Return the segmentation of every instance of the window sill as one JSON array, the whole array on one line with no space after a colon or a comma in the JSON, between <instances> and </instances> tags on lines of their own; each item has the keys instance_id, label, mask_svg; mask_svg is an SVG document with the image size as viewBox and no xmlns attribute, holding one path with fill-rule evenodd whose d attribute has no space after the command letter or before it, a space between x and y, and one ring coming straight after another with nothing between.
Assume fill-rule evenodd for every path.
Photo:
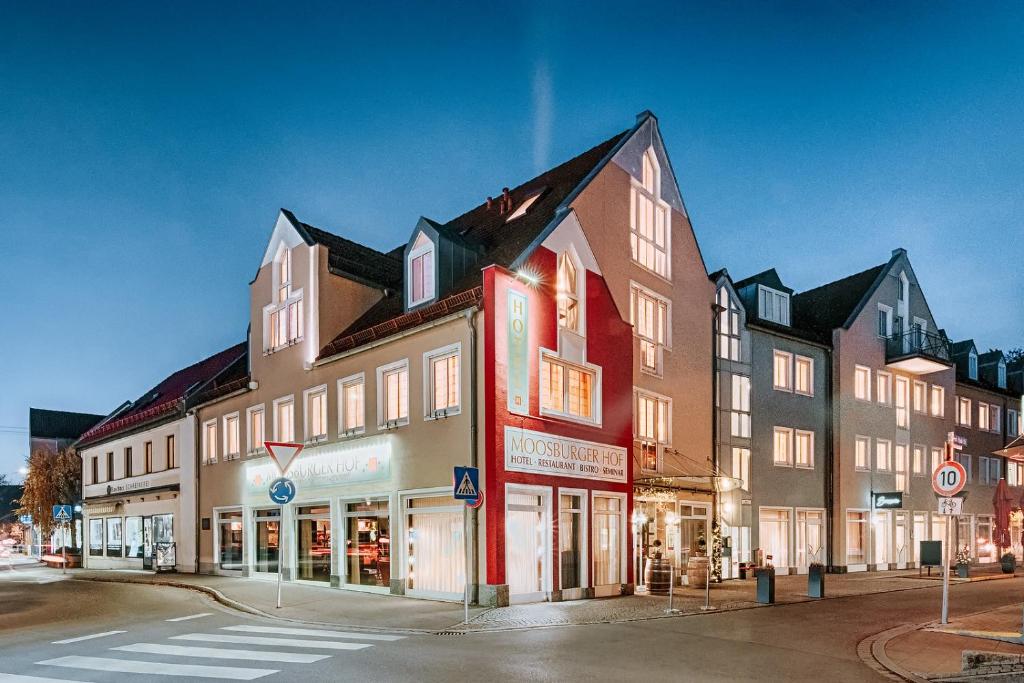
<instances>
[{"instance_id":1,"label":"window sill","mask_svg":"<svg viewBox=\"0 0 1024 683\"><path fill-rule=\"evenodd\" d=\"M793 389L788 387L773 385L773 390L788 393L794 393Z\"/></svg>"},{"instance_id":2,"label":"window sill","mask_svg":"<svg viewBox=\"0 0 1024 683\"><path fill-rule=\"evenodd\" d=\"M440 409L431 414L425 415L423 420L428 421L443 420L449 417L457 416L461 414L461 406L455 406L447 409Z\"/></svg>"},{"instance_id":3,"label":"window sill","mask_svg":"<svg viewBox=\"0 0 1024 683\"><path fill-rule=\"evenodd\" d=\"M773 462L773 465L776 467L792 468L795 466L791 463L785 462Z\"/></svg>"},{"instance_id":4,"label":"window sill","mask_svg":"<svg viewBox=\"0 0 1024 683\"><path fill-rule=\"evenodd\" d=\"M542 417L594 427L601 427L603 423L594 419L575 416L568 414L560 413L547 410L540 408L540 414Z\"/></svg>"},{"instance_id":5,"label":"window sill","mask_svg":"<svg viewBox=\"0 0 1024 683\"><path fill-rule=\"evenodd\" d=\"M673 284L670 273L668 276L660 274L644 265L631 257L631 261L633 265L670 285ZM669 251L666 255L667 260L671 260L671 254Z\"/></svg>"},{"instance_id":6,"label":"window sill","mask_svg":"<svg viewBox=\"0 0 1024 683\"><path fill-rule=\"evenodd\" d=\"M224 461L227 462L228 461L240 459L240 453L236 453L232 454L228 454L224 457Z\"/></svg>"},{"instance_id":7,"label":"window sill","mask_svg":"<svg viewBox=\"0 0 1024 683\"><path fill-rule=\"evenodd\" d=\"M304 337L299 337L294 340L288 342L288 343L274 347L264 349L263 355L266 356L285 350L301 343L304 339Z\"/></svg>"},{"instance_id":8,"label":"window sill","mask_svg":"<svg viewBox=\"0 0 1024 683\"><path fill-rule=\"evenodd\" d=\"M328 440L328 436L326 434L322 434L306 439L304 445L314 446L325 442Z\"/></svg>"},{"instance_id":9,"label":"window sill","mask_svg":"<svg viewBox=\"0 0 1024 683\"><path fill-rule=\"evenodd\" d=\"M795 394L801 396L813 398L815 393L811 392L794 391Z\"/></svg>"},{"instance_id":10,"label":"window sill","mask_svg":"<svg viewBox=\"0 0 1024 683\"><path fill-rule=\"evenodd\" d=\"M352 428L338 433L338 437L342 439L347 439L351 438L365 434L365 427L360 427L356 428Z\"/></svg>"},{"instance_id":11,"label":"window sill","mask_svg":"<svg viewBox=\"0 0 1024 683\"><path fill-rule=\"evenodd\" d=\"M798 464L794 466L797 469L799 469L807 471L813 471L815 468L813 464L805 465L800 465Z\"/></svg>"},{"instance_id":12,"label":"window sill","mask_svg":"<svg viewBox=\"0 0 1024 683\"><path fill-rule=\"evenodd\" d=\"M266 450L263 448L247 451L246 457L256 457L261 456L266 454Z\"/></svg>"},{"instance_id":13,"label":"window sill","mask_svg":"<svg viewBox=\"0 0 1024 683\"><path fill-rule=\"evenodd\" d=\"M644 375L661 379L663 377L663 373L660 371L655 369L651 369L641 365L641 373Z\"/></svg>"},{"instance_id":14,"label":"window sill","mask_svg":"<svg viewBox=\"0 0 1024 683\"><path fill-rule=\"evenodd\" d=\"M409 424L409 418L402 418L402 419L378 425L378 429L382 431L387 431L399 428L405 426Z\"/></svg>"}]
</instances>

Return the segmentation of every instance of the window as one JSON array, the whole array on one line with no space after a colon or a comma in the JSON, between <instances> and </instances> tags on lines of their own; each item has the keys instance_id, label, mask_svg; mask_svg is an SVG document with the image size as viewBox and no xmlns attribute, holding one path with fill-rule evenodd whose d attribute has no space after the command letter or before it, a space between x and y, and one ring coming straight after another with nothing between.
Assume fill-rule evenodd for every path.
<instances>
[{"instance_id":1,"label":"window","mask_svg":"<svg viewBox=\"0 0 1024 683\"><path fill-rule=\"evenodd\" d=\"M153 444L150 440L144 443L144 473L148 474L153 472Z\"/></svg>"},{"instance_id":2,"label":"window","mask_svg":"<svg viewBox=\"0 0 1024 683\"><path fill-rule=\"evenodd\" d=\"M121 557L123 553L123 533L122 518L118 517L108 517L106 520L106 553L107 557Z\"/></svg>"},{"instance_id":3,"label":"window","mask_svg":"<svg viewBox=\"0 0 1024 683\"><path fill-rule=\"evenodd\" d=\"M114 478L114 456L113 452L107 452L106 457L106 480L111 482Z\"/></svg>"},{"instance_id":4,"label":"window","mask_svg":"<svg viewBox=\"0 0 1024 683\"><path fill-rule=\"evenodd\" d=\"M898 491L909 492L909 481L908 472L909 468L908 457L908 446L905 444L896 444L895 449L895 484Z\"/></svg>"},{"instance_id":5,"label":"window","mask_svg":"<svg viewBox=\"0 0 1024 683\"><path fill-rule=\"evenodd\" d=\"M855 469L865 471L870 470L870 438L858 435L855 439Z\"/></svg>"},{"instance_id":6,"label":"window","mask_svg":"<svg viewBox=\"0 0 1024 683\"><path fill-rule=\"evenodd\" d=\"M124 447L124 465L122 477L125 478L133 476L132 451L132 447Z\"/></svg>"},{"instance_id":7,"label":"window","mask_svg":"<svg viewBox=\"0 0 1024 683\"><path fill-rule=\"evenodd\" d=\"M726 287L721 287L718 292L718 303L722 310L719 312L718 331L718 347L717 351L720 358L727 360L739 361L741 357L741 339L739 307L734 301Z\"/></svg>"},{"instance_id":8,"label":"window","mask_svg":"<svg viewBox=\"0 0 1024 683\"><path fill-rule=\"evenodd\" d=\"M977 424L978 430L989 431L991 426L989 416L990 418L989 405L980 401L978 404L978 426Z\"/></svg>"},{"instance_id":9,"label":"window","mask_svg":"<svg viewBox=\"0 0 1024 683\"><path fill-rule=\"evenodd\" d=\"M777 390L788 391L793 391L792 377L793 363L793 355L787 352L775 350L773 356L774 359L773 388Z\"/></svg>"},{"instance_id":10,"label":"window","mask_svg":"<svg viewBox=\"0 0 1024 683\"><path fill-rule=\"evenodd\" d=\"M144 531L143 518L139 516L125 518L124 533L124 543L125 549L124 556L128 558L142 559L144 556Z\"/></svg>"},{"instance_id":11,"label":"window","mask_svg":"<svg viewBox=\"0 0 1024 683\"><path fill-rule=\"evenodd\" d=\"M543 192L543 190L534 193L525 198L517 208L510 214L506 220L506 223L510 222L524 215Z\"/></svg>"},{"instance_id":12,"label":"window","mask_svg":"<svg viewBox=\"0 0 1024 683\"><path fill-rule=\"evenodd\" d=\"M1007 435L1014 437L1018 436L1020 431L1019 414L1017 410L1011 409L1007 409Z\"/></svg>"},{"instance_id":13,"label":"window","mask_svg":"<svg viewBox=\"0 0 1024 683\"><path fill-rule=\"evenodd\" d=\"M203 428L202 451L203 456L202 461L205 464L214 463L217 459L217 421L214 419L204 423Z\"/></svg>"},{"instance_id":14,"label":"window","mask_svg":"<svg viewBox=\"0 0 1024 683\"><path fill-rule=\"evenodd\" d=\"M275 261L274 276L274 301L265 308L265 328L270 332L266 337L266 348L271 351L293 344L303 337L303 313L302 290L293 288L292 254L289 248L282 246Z\"/></svg>"},{"instance_id":15,"label":"window","mask_svg":"<svg viewBox=\"0 0 1024 683\"><path fill-rule=\"evenodd\" d=\"M877 403L885 405L892 405L892 377L891 373L879 371L876 374L876 383Z\"/></svg>"},{"instance_id":16,"label":"window","mask_svg":"<svg viewBox=\"0 0 1024 683\"><path fill-rule=\"evenodd\" d=\"M927 383L915 380L913 383L913 410L918 413L927 413L928 409L927 404Z\"/></svg>"},{"instance_id":17,"label":"window","mask_svg":"<svg viewBox=\"0 0 1024 683\"><path fill-rule=\"evenodd\" d=\"M265 415L264 406L261 404L247 409L247 433L248 437L247 452L250 455L258 453L264 449L265 435Z\"/></svg>"},{"instance_id":18,"label":"window","mask_svg":"<svg viewBox=\"0 0 1024 683\"><path fill-rule=\"evenodd\" d=\"M289 443L294 442L295 438L294 417L294 400L292 396L275 399L273 403L274 411L274 440L278 442Z\"/></svg>"},{"instance_id":19,"label":"window","mask_svg":"<svg viewBox=\"0 0 1024 683\"><path fill-rule=\"evenodd\" d=\"M789 294L760 285L758 285L758 311L761 319L788 326L790 322L789 309Z\"/></svg>"},{"instance_id":20,"label":"window","mask_svg":"<svg viewBox=\"0 0 1024 683\"><path fill-rule=\"evenodd\" d=\"M855 367L855 397L860 400L871 401L871 369L859 365Z\"/></svg>"},{"instance_id":21,"label":"window","mask_svg":"<svg viewBox=\"0 0 1024 683\"><path fill-rule=\"evenodd\" d=\"M640 338L640 349L641 369L650 373L660 374L661 370L663 348L670 347L670 306L667 300L633 283L631 287L631 317L635 333Z\"/></svg>"},{"instance_id":22,"label":"window","mask_svg":"<svg viewBox=\"0 0 1024 683\"><path fill-rule=\"evenodd\" d=\"M794 430L795 456L795 466L802 468L814 468L814 433L810 431Z\"/></svg>"},{"instance_id":23,"label":"window","mask_svg":"<svg viewBox=\"0 0 1024 683\"><path fill-rule=\"evenodd\" d=\"M957 424L965 426L971 426L971 419L972 415L971 404L971 400L963 397L957 397Z\"/></svg>"},{"instance_id":24,"label":"window","mask_svg":"<svg viewBox=\"0 0 1024 683\"><path fill-rule=\"evenodd\" d=\"M326 440L328 432L327 418L328 414L327 399L327 388L325 384L305 391L305 437L307 441L319 441Z\"/></svg>"},{"instance_id":25,"label":"window","mask_svg":"<svg viewBox=\"0 0 1024 683\"><path fill-rule=\"evenodd\" d=\"M989 472L990 474L989 462L990 458L986 456L979 456L978 461L978 480L980 484L989 484ZM996 481L998 481L997 477Z\"/></svg>"},{"instance_id":26,"label":"window","mask_svg":"<svg viewBox=\"0 0 1024 683\"><path fill-rule=\"evenodd\" d=\"M971 455L960 453L956 453L953 458L962 465L966 471L967 477L966 482L970 484L973 480L972 463L972 459Z\"/></svg>"},{"instance_id":27,"label":"window","mask_svg":"<svg viewBox=\"0 0 1024 683\"><path fill-rule=\"evenodd\" d=\"M167 467L169 469L177 467L177 456L175 446L175 436L172 434L166 436L166 445Z\"/></svg>"},{"instance_id":28,"label":"window","mask_svg":"<svg viewBox=\"0 0 1024 683\"><path fill-rule=\"evenodd\" d=\"M630 235L631 251L633 262L666 278L671 278L669 258L671 233L669 206L660 199L660 169L652 148L643 155L641 183L633 182L631 192Z\"/></svg>"},{"instance_id":29,"label":"window","mask_svg":"<svg viewBox=\"0 0 1024 683\"><path fill-rule=\"evenodd\" d=\"M224 439L224 447L223 452L225 461L236 459L240 456L240 438L239 415L237 412L223 417Z\"/></svg>"},{"instance_id":30,"label":"window","mask_svg":"<svg viewBox=\"0 0 1024 683\"><path fill-rule=\"evenodd\" d=\"M339 380L339 431L342 436L363 432L365 428L365 375L361 373Z\"/></svg>"},{"instance_id":31,"label":"window","mask_svg":"<svg viewBox=\"0 0 1024 683\"><path fill-rule=\"evenodd\" d=\"M89 556L103 556L103 536L104 522L102 518L91 518L89 521Z\"/></svg>"},{"instance_id":32,"label":"window","mask_svg":"<svg viewBox=\"0 0 1024 683\"><path fill-rule=\"evenodd\" d=\"M867 544L866 533L867 524L865 512L857 511L847 511L846 528L847 565L861 565L866 563L866 548Z\"/></svg>"},{"instance_id":33,"label":"window","mask_svg":"<svg viewBox=\"0 0 1024 683\"><path fill-rule=\"evenodd\" d=\"M933 417L944 417L944 387L933 385L931 385L930 400L930 412Z\"/></svg>"},{"instance_id":34,"label":"window","mask_svg":"<svg viewBox=\"0 0 1024 683\"><path fill-rule=\"evenodd\" d=\"M732 450L732 477L739 480L739 487L745 491L749 491L750 479L750 449L733 447Z\"/></svg>"},{"instance_id":35,"label":"window","mask_svg":"<svg viewBox=\"0 0 1024 683\"><path fill-rule=\"evenodd\" d=\"M934 472L938 468L944 457L942 447L932 447L931 452L931 472Z\"/></svg>"},{"instance_id":36,"label":"window","mask_svg":"<svg viewBox=\"0 0 1024 683\"><path fill-rule=\"evenodd\" d=\"M732 375L732 390L731 403L732 407L731 428L732 437L750 438L750 377L738 375Z\"/></svg>"},{"instance_id":37,"label":"window","mask_svg":"<svg viewBox=\"0 0 1024 683\"><path fill-rule=\"evenodd\" d=\"M790 513L789 509L773 509L759 508L759 535L760 543L765 554L765 562L771 566L784 567L789 567Z\"/></svg>"},{"instance_id":38,"label":"window","mask_svg":"<svg viewBox=\"0 0 1024 683\"><path fill-rule=\"evenodd\" d=\"M1006 474L1007 484L1011 486L1016 486L1024 484L1024 465L1007 461Z\"/></svg>"},{"instance_id":39,"label":"window","mask_svg":"<svg viewBox=\"0 0 1024 683\"><path fill-rule=\"evenodd\" d=\"M460 362L461 344L457 344L424 354L424 365L425 371L427 417L434 417L452 415L460 412Z\"/></svg>"},{"instance_id":40,"label":"window","mask_svg":"<svg viewBox=\"0 0 1024 683\"><path fill-rule=\"evenodd\" d=\"M557 283L557 297L558 325L572 332L580 333L580 311L579 278L577 268L568 252L563 252L558 258Z\"/></svg>"},{"instance_id":41,"label":"window","mask_svg":"<svg viewBox=\"0 0 1024 683\"><path fill-rule=\"evenodd\" d=\"M408 260L409 282L408 299L410 307L420 304L433 299L435 295L434 244L422 231L417 237L409 253Z\"/></svg>"},{"instance_id":42,"label":"window","mask_svg":"<svg viewBox=\"0 0 1024 683\"><path fill-rule=\"evenodd\" d=\"M925 446L918 444L914 444L912 452L912 473L916 476L925 476L925 469L926 451Z\"/></svg>"},{"instance_id":43,"label":"window","mask_svg":"<svg viewBox=\"0 0 1024 683\"><path fill-rule=\"evenodd\" d=\"M779 427L774 427L773 452L773 464L780 466L792 466L793 462L793 430L789 428Z\"/></svg>"},{"instance_id":44,"label":"window","mask_svg":"<svg viewBox=\"0 0 1024 683\"><path fill-rule=\"evenodd\" d=\"M670 399L637 392L636 399L636 414L634 422L636 426L636 437L640 443L642 469L649 471L660 471L660 448L671 443L670 423L671 407Z\"/></svg>"},{"instance_id":45,"label":"window","mask_svg":"<svg viewBox=\"0 0 1024 683\"><path fill-rule=\"evenodd\" d=\"M813 379L813 359L801 356L795 356L795 392L802 395L813 396L814 392Z\"/></svg>"},{"instance_id":46,"label":"window","mask_svg":"<svg viewBox=\"0 0 1024 683\"><path fill-rule=\"evenodd\" d=\"M1001 433L1001 411L999 406L994 405L990 405L990 430L995 433Z\"/></svg>"},{"instance_id":47,"label":"window","mask_svg":"<svg viewBox=\"0 0 1024 683\"><path fill-rule=\"evenodd\" d=\"M1005 362L1003 360L999 360L997 367L997 386L1005 389L1007 385L1007 370Z\"/></svg>"},{"instance_id":48,"label":"window","mask_svg":"<svg viewBox=\"0 0 1024 683\"><path fill-rule=\"evenodd\" d=\"M408 384L409 375L408 366L408 359L377 368L378 402L378 420L380 428L388 428L408 424L409 407Z\"/></svg>"},{"instance_id":49,"label":"window","mask_svg":"<svg viewBox=\"0 0 1024 683\"><path fill-rule=\"evenodd\" d=\"M588 369L569 364L550 356L542 355L540 373L541 412L591 420L595 418L594 398L596 394L596 373Z\"/></svg>"},{"instance_id":50,"label":"window","mask_svg":"<svg viewBox=\"0 0 1024 683\"><path fill-rule=\"evenodd\" d=\"M877 333L880 338L887 338L892 336L892 327L893 309L885 304L878 304L878 326Z\"/></svg>"},{"instance_id":51,"label":"window","mask_svg":"<svg viewBox=\"0 0 1024 683\"><path fill-rule=\"evenodd\" d=\"M894 401L896 409L896 422L898 428L909 429L910 398L910 381L905 377L897 376L895 379L895 390Z\"/></svg>"},{"instance_id":52,"label":"window","mask_svg":"<svg viewBox=\"0 0 1024 683\"><path fill-rule=\"evenodd\" d=\"M887 471L891 470L891 441L880 439L876 439L876 452L875 469L878 471Z\"/></svg>"}]
</instances>

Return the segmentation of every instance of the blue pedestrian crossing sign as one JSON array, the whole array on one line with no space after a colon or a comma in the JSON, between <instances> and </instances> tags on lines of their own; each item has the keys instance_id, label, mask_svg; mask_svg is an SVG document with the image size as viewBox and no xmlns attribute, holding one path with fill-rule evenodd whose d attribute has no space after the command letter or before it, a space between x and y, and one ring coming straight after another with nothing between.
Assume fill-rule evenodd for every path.
<instances>
[{"instance_id":1,"label":"blue pedestrian crossing sign","mask_svg":"<svg viewBox=\"0 0 1024 683\"><path fill-rule=\"evenodd\" d=\"M53 518L55 521L68 522L72 520L73 516L73 506L64 504L53 505Z\"/></svg>"},{"instance_id":2,"label":"blue pedestrian crossing sign","mask_svg":"<svg viewBox=\"0 0 1024 683\"><path fill-rule=\"evenodd\" d=\"M269 493L271 501L277 504L282 505L290 503L294 498L296 494L296 489L293 481L287 478L281 477L273 481L269 488Z\"/></svg>"},{"instance_id":3,"label":"blue pedestrian crossing sign","mask_svg":"<svg viewBox=\"0 0 1024 683\"><path fill-rule=\"evenodd\" d=\"M21 524L26 525L32 525L33 520L31 514L24 514L19 517Z\"/></svg>"},{"instance_id":4,"label":"blue pedestrian crossing sign","mask_svg":"<svg viewBox=\"0 0 1024 683\"><path fill-rule=\"evenodd\" d=\"M460 467L458 466L454 468L454 498L458 500L474 500L478 498L480 494L479 479L479 469L474 467Z\"/></svg>"}]
</instances>

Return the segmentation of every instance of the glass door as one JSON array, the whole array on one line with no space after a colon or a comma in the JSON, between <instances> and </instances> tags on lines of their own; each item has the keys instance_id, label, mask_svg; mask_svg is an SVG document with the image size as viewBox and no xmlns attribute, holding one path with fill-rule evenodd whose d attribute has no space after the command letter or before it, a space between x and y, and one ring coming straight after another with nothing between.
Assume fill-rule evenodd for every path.
<instances>
[{"instance_id":1,"label":"glass door","mask_svg":"<svg viewBox=\"0 0 1024 683\"><path fill-rule=\"evenodd\" d=\"M330 509L327 504L299 507L296 516L297 558L297 579L330 583L332 559Z\"/></svg>"},{"instance_id":2,"label":"glass door","mask_svg":"<svg viewBox=\"0 0 1024 683\"><path fill-rule=\"evenodd\" d=\"M820 510L797 510L797 529L796 550L797 570L799 574L808 573L810 563L824 563L824 512Z\"/></svg>"},{"instance_id":3,"label":"glass door","mask_svg":"<svg viewBox=\"0 0 1024 683\"><path fill-rule=\"evenodd\" d=\"M559 496L560 503L559 534L559 584L563 599L575 599L583 597L581 588L585 585L584 566L585 549L583 541L585 537L584 524L583 494L563 494Z\"/></svg>"},{"instance_id":4,"label":"glass door","mask_svg":"<svg viewBox=\"0 0 1024 683\"><path fill-rule=\"evenodd\" d=\"M254 572L278 574L280 557L280 508L255 510L255 561Z\"/></svg>"},{"instance_id":5,"label":"glass door","mask_svg":"<svg viewBox=\"0 0 1024 683\"><path fill-rule=\"evenodd\" d=\"M888 571L891 560L890 518L890 511L876 511L873 516L872 523L873 547L873 559L876 571Z\"/></svg>"},{"instance_id":6,"label":"glass door","mask_svg":"<svg viewBox=\"0 0 1024 683\"><path fill-rule=\"evenodd\" d=\"M152 516L143 516L143 569L149 570L153 568L153 520Z\"/></svg>"},{"instance_id":7,"label":"glass door","mask_svg":"<svg viewBox=\"0 0 1024 683\"><path fill-rule=\"evenodd\" d=\"M908 525L908 513L904 512L895 512L895 528L894 545L896 565L897 569L906 569L910 560L910 555Z\"/></svg>"},{"instance_id":8,"label":"glass door","mask_svg":"<svg viewBox=\"0 0 1024 683\"><path fill-rule=\"evenodd\" d=\"M382 588L390 588L391 546L389 503L387 499L367 502L349 503L345 507L346 525L346 583L350 585L371 586Z\"/></svg>"},{"instance_id":9,"label":"glass door","mask_svg":"<svg viewBox=\"0 0 1024 683\"><path fill-rule=\"evenodd\" d=\"M624 540L623 527L624 502L617 497L594 495L593 527L593 555L595 592L597 596L618 594L621 590L621 584L624 579L622 571L623 544Z\"/></svg>"},{"instance_id":10,"label":"glass door","mask_svg":"<svg viewBox=\"0 0 1024 683\"><path fill-rule=\"evenodd\" d=\"M545 517L545 496L538 493L510 491L507 498L506 527L506 571L510 597L519 601L538 600L543 599L546 585L546 551L547 525Z\"/></svg>"}]
</instances>

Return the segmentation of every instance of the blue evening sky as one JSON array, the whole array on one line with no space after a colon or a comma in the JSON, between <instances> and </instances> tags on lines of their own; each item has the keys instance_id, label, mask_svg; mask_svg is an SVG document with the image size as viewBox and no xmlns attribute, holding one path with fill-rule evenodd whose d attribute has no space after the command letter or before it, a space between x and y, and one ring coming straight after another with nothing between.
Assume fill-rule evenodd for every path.
<instances>
[{"instance_id":1,"label":"blue evening sky","mask_svg":"<svg viewBox=\"0 0 1024 683\"><path fill-rule=\"evenodd\" d=\"M884 262L894 247L906 246L936 317L954 338L973 336L981 348L1020 346L1024 321L1021 217L1024 213L1024 6L1019 3L706 3L508 3L489 11L482 4L290 3L6 3L0 5L0 184L0 290L5 294L0 341L0 472L14 473L26 454L28 406L106 413L173 371L245 337L247 284L257 267L279 206L293 209L301 219L385 250L405 240L420 214L444 220L631 125L638 111L656 112L709 269L726 266L737 279L773 265L797 291Z\"/></svg>"}]
</instances>

